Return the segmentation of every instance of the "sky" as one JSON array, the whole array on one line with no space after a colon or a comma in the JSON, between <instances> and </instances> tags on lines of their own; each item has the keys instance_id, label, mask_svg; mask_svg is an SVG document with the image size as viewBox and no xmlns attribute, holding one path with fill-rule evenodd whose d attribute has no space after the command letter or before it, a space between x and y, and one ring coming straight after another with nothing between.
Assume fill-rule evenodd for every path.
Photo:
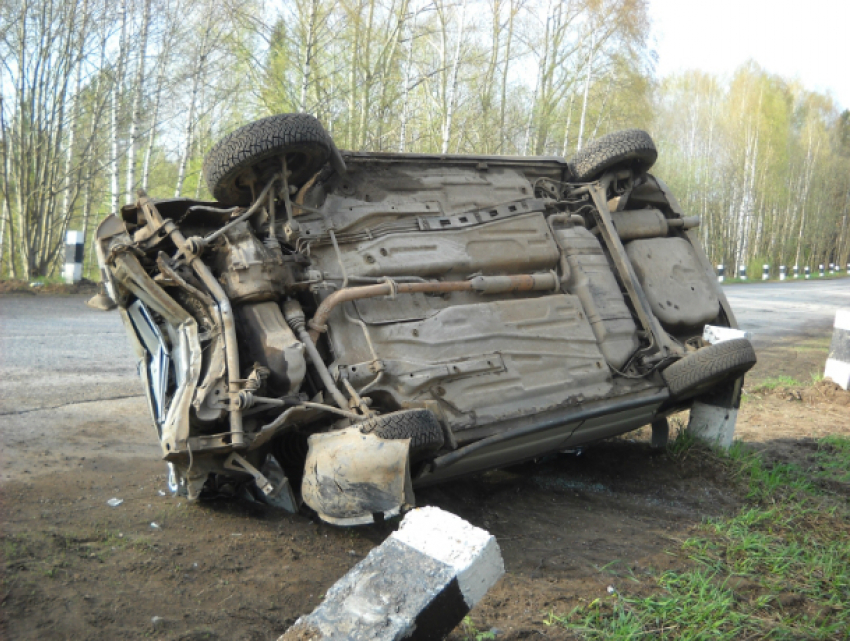
<instances>
[{"instance_id":1,"label":"sky","mask_svg":"<svg viewBox=\"0 0 850 641\"><path fill-rule=\"evenodd\" d=\"M650 14L658 59L657 72L660 77L681 70L694 68L730 77L736 68L752 58L764 69L787 78L798 78L807 89L831 94L842 108L850 110L850 0L650 0Z\"/></svg>"}]
</instances>

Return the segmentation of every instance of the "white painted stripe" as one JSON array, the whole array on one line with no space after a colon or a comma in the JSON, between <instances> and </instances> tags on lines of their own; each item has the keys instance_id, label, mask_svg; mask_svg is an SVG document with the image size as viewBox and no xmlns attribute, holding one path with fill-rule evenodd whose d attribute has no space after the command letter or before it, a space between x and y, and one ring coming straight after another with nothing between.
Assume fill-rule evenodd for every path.
<instances>
[{"instance_id":1,"label":"white painted stripe","mask_svg":"<svg viewBox=\"0 0 850 641\"><path fill-rule=\"evenodd\" d=\"M691 409L689 422L687 430L697 438L711 445L727 449L731 446L734 436L738 410L733 408L726 408L695 401Z\"/></svg>"},{"instance_id":2,"label":"white painted stripe","mask_svg":"<svg viewBox=\"0 0 850 641\"><path fill-rule=\"evenodd\" d=\"M850 330L850 309L846 308L837 310L834 323L834 328L841 330Z\"/></svg>"},{"instance_id":3,"label":"white painted stripe","mask_svg":"<svg viewBox=\"0 0 850 641\"><path fill-rule=\"evenodd\" d=\"M715 344L724 341L741 338L752 340L752 335L749 331L718 326L706 325L704 328L703 340L711 344Z\"/></svg>"},{"instance_id":4,"label":"white painted stripe","mask_svg":"<svg viewBox=\"0 0 850 641\"><path fill-rule=\"evenodd\" d=\"M398 530L390 536L432 558L456 569L458 583L467 605L471 608L477 603L504 573L504 565L498 544L491 534L468 523L459 517L438 508L424 507L413 511L406 516Z\"/></svg>"},{"instance_id":5,"label":"white painted stripe","mask_svg":"<svg viewBox=\"0 0 850 641\"><path fill-rule=\"evenodd\" d=\"M832 379L837 384L845 390L850 389L850 363L845 363L831 358L827 358L824 377Z\"/></svg>"},{"instance_id":6,"label":"white painted stripe","mask_svg":"<svg viewBox=\"0 0 850 641\"><path fill-rule=\"evenodd\" d=\"M80 281L82 276L82 263L65 263L63 270L63 278L69 285Z\"/></svg>"}]
</instances>

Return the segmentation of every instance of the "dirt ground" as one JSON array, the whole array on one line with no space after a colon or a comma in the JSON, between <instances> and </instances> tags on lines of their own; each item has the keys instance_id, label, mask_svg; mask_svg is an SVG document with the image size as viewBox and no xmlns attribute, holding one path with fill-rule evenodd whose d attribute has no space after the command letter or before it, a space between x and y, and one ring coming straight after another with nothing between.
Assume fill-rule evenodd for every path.
<instances>
[{"instance_id":1,"label":"dirt ground","mask_svg":"<svg viewBox=\"0 0 850 641\"><path fill-rule=\"evenodd\" d=\"M120 427L96 417L63 454L26 450L0 487L3 544L0 583L0 632L7 639L258 639L275 639L299 616L313 610L326 590L393 530L395 522L355 529L340 529L257 505L227 500L193 506L168 494L163 464L151 458L116 458L105 448L84 453L84 447L115 436ZM648 570L681 568L689 562L675 550L705 516L729 514L741 503L740 490L716 461L650 451L647 429L585 450L580 456L565 455L417 492L419 503L440 506L495 534L506 562L506 575L470 615L478 631L492 631L496 639L568 638L564 631L545 625L548 613L565 614L577 605L605 594L608 587L651 585ZM812 440L828 433L850 433L847 417L850 394L825 381L811 386L812 375L822 371L829 339L804 336L761 352L759 366L749 375L738 424L738 437L763 446L768 456L805 462ZM759 391L759 384L780 374L807 383ZM451 639L474 639L476 634L458 628ZM115 508L106 503L112 497L124 500Z\"/></svg>"}]
</instances>

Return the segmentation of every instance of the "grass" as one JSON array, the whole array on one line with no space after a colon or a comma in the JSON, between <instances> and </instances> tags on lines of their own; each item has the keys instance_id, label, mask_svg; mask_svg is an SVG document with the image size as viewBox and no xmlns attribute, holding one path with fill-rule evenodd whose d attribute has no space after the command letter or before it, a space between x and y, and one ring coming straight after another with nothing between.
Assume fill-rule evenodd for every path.
<instances>
[{"instance_id":1,"label":"grass","mask_svg":"<svg viewBox=\"0 0 850 641\"><path fill-rule=\"evenodd\" d=\"M486 641L496 639L496 635L491 631L480 631L470 616L468 614L462 621L460 626L464 636L464 641Z\"/></svg>"},{"instance_id":2,"label":"grass","mask_svg":"<svg viewBox=\"0 0 850 641\"><path fill-rule=\"evenodd\" d=\"M760 392L771 391L781 387L802 387L804 384L793 377L785 375L779 375L781 376L770 377L758 382L756 387L753 388L752 392Z\"/></svg>"},{"instance_id":3,"label":"grass","mask_svg":"<svg viewBox=\"0 0 850 641\"><path fill-rule=\"evenodd\" d=\"M700 535L686 540L675 554L689 558L690 569L651 574L640 589L599 598L566 614L549 614L547 625L567 628L580 638L629 639L648 637L667 639L847 639L850 623L850 516L848 501L850 483L850 439L833 436L820 440L806 467L767 460L759 453L737 443L727 455L702 451L698 455L719 457L741 483L746 496L745 506L733 517L709 519L701 526ZM671 452L680 457L703 447L689 440L671 442Z\"/></svg>"}]
</instances>

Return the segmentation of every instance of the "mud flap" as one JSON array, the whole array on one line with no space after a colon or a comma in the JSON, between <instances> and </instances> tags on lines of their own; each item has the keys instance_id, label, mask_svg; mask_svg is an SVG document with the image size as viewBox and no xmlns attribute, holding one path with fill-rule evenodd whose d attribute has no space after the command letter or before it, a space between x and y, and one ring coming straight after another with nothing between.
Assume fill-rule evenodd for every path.
<instances>
[{"instance_id":1,"label":"mud flap","mask_svg":"<svg viewBox=\"0 0 850 641\"><path fill-rule=\"evenodd\" d=\"M374 514L380 514L387 518L397 515L404 507L413 507L414 499L409 468L409 439L383 439L373 434L362 434L357 427L313 435L308 439L309 446L302 485L302 495L304 502L317 512L322 520L335 525L349 526L374 523Z\"/></svg>"}]
</instances>

